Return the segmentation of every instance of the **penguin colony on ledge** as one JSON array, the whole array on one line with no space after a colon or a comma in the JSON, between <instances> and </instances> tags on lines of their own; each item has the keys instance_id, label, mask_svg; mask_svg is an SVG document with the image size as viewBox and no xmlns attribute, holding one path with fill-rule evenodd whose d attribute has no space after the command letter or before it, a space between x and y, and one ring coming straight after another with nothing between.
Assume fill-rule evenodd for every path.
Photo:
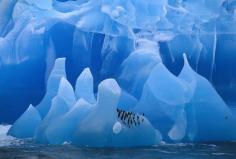
<instances>
[{"instance_id":1,"label":"penguin colony on ledge","mask_svg":"<svg viewBox=\"0 0 236 159\"><path fill-rule=\"evenodd\" d=\"M121 109L117 109L116 112L117 110L117 115L120 120L121 120L123 124L130 128L132 126L138 126L142 123L144 122L144 113L142 113L142 115L137 114L133 112L131 112L125 111Z\"/></svg>"}]
</instances>

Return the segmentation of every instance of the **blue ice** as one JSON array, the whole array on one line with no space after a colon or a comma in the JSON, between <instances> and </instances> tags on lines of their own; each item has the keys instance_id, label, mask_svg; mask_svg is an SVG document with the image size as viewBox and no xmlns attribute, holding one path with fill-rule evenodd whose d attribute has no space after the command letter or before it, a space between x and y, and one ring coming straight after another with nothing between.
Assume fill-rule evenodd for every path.
<instances>
[{"instance_id":1,"label":"blue ice","mask_svg":"<svg viewBox=\"0 0 236 159\"><path fill-rule=\"evenodd\" d=\"M157 145L163 142L195 142L218 141L231 141L236 140L236 75L235 68L236 54L236 22L235 18L236 0L99 0L11 0L0 0L0 122L13 124L9 130L8 134L20 138L32 138L38 142L48 144L56 144L71 143L79 146L100 147L124 147Z\"/></svg>"}]
</instances>

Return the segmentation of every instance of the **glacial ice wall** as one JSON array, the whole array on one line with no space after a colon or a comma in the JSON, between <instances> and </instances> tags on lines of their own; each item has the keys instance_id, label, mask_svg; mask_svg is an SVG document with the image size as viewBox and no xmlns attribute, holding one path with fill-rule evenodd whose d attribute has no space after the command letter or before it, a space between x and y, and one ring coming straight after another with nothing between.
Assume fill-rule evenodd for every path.
<instances>
[{"instance_id":1,"label":"glacial ice wall","mask_svg":"<svg viewBox=\"0 0 236 159\"><path fill-rule=\"evenodd\" d=\"M231 141L236 139L236 118L231 111L208 81L196 73L189 65L185 53L184 55L184 66L179 76L175 76L161 63L157 64L148 77L145 83L140 100L134 100L134 97L120 88L116 80L110 78L102 81L98 86L98 90L95 100L95 95L93 91L93 77L89 68L85 68L77 79L75 90L64 76L58 76L58 72L63 72L65 63L65 59L57 59L49 80L53 77L60 77L59 83L56 79L53 83L48 83L48 92L53 89L52 85L56 87L58 91L53 94L46 94L41 103L35 107L31 105L12 126L7 133L10 135L19 138L32 138L39 143L50 144L62 144L69 143L80 146L93 147L126 147L159 145L162 141L169 142L192 142L215 141Z\"/></svg>"},{"instance_id":2,"label":"glacial ice wall","mask_svg":"<svg viewBox=\"0 0 236 159\"><path fill-rule=\"evenodd\" d=\"M59 143L69 141L85 145L92 142L83 140L87 130L92 130L90 135L98 133L89 123L97 118L103 119L101 111L107 111L111 116L106 118L112 123L102 120L100 124L102 133L109 134L106 142L97 141L97 145L104 146L124 144L118 143L119 139L142 134L140 128L126 129L116 138L102 126L113 127L115 133L127 125L117 122L116 109L123 110L145 115L144 125L149 131L142 133L158 132L157 141L199 141L234 140L236 135L235 130L235 124L236 74L235 70L236 58L236 27L235 12L236 0L102 0L11 0L0 0L0 122L15 123L8 133L14 136L23 137L34 137L41 142L50 143ZM106 103L101 96L100 86L112 94L117 90L119 95L114 95L113 107L108 109L101 106L101 101ZM146 136L142 136L139 143L126 143L125 146L155 144L153 139L142 140ZM21 132L29 118L32 119L29 124L31 128L29 132ZM84 130L75 123L66 124L74 120L89 128ZM105 87L107 82L114 86L114 90ZM60 120L63 125L57 125L54 121ZM63 133L50 136L58 131Z\"/></svg>"}]
</instances>

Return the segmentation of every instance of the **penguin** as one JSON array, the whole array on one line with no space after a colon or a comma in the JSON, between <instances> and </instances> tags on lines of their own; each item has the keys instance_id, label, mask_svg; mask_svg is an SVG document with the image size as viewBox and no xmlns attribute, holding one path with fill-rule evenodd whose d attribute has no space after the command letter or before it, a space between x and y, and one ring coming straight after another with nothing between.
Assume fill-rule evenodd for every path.
<instances>
[{"instance_id":1,"label":"penguin","mask_svg":"<svg viewBox=\"0 0 236 159\"><path fill-rule=\"evenodd\" d=\"M120 116L121 112L119 110L118 112L118 118L120 118Z\"/></svg>"},{"instance_id":2,"label":"penguin","mask_svg":"<svg viewBox=\"0 0 236 159\"><path fill-rule=\"evenodd\" d=\"M123 120L124 114L122 110L121 117L122 122Z\"/></svg>"}]
</instances>

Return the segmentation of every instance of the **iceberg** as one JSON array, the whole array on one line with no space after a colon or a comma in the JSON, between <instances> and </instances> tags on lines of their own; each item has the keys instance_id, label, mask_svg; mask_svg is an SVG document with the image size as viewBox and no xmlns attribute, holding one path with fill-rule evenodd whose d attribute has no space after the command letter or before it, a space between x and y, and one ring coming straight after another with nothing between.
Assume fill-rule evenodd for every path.
<instances>
[{"instance_id":1,"label":"iceberg","mask_svg":"<svg viewBox=\"0 0 236 159\"><path fill-rule=\"evenodd\" d=\"M48 140L45 131L46 133L47 128L61 116L65 114L69 109L69 106L63 98L59 96L57 96L53 99L51 107L48 113L42 121L38 126L35 133L34 138L39 142L43 143L47 143Z\"/></svg>"},{"instance_id":2,"label":"iceberg","mask_svg":"<svg viewBox=\"0 0 236 159\"><path fill-rule=\"evenodd\" d=\"M39 113L35 107L31 105L30 105L28 109L25 112L10 128L8 132L8 135L14 136L18 138L32 138L34 135L37 127L41 122L41 117Z\"/></svg>"},{"instance_id":3,"label":"iceberg","mask_svg":"<svg viewBox=\"0 0 236 159\"><path fill-rule=\"evenodd\" d=\"M233 115L229 107L225 103L212 86L208 81L194 72L189 65L185 55L185 62L184 67L182 71L179 76L179 77L192 85L191 87L194 91L192 98L186 105L185 109L186 113L187 125L187 135L190 141L228 141L235 140L236 136L236 127L234 123L236 122L236 116Z\"/></svg>"},{"instance_id":4,"label":"iceberg","mask_svg":"<svg viewBox=\"0 0 236 159\"><path fill-rule=\"evenodd\" d=\"M141 146L154 145L160 143L161 139L160 133L152 127L150 123L146 119L140 126L128 128L128 127L118 121L116 109L121 91L117 83L113 79L109 79L104 81L99 84L98 93L98 99L96 104L91 112L82 120L77 129L75 133L75 144L80 146L99 147L122 147ZM132 139L131 141L126 141L126 139Z\"/></svg>"},{"instance_id":5,"label":"iceberg","mask_svg":"<svg viewBox=\"0 0 236 159\"><path fill-rule=\"evenodd\" d=\"M147 118L136 113L119 109L119 103L121 103L121 97L122 91L117 82L113 79L106 79L99 84L97 98L96 100L92 91L93 86L91 82L92 76L89 69L87 67L78 78L76 88L78 94L76 103L75 100L75 92L65 77L61 77L57 94L53 98L48 112L42 119L37 109L31 106L29 108L13 125L8 132L8 134L19 138L32 138L40 143L58 145L56 144L71 143L79 146L98 147L124 147L158 145L162 139L160 132L153 127ZM123 93L123 102L132 97L126 93ZM32 116L37 119L31 120ZM132 141L126 140L132 138Z\"/></svg>"},{"instance_id":6,"label":"iceberg","mask_svg":"<svg viewBox=\"0 0 236 159\"><path fill-rule=\"evenodd\" d=\"M13 23L12 18L12 13L14 9L14 7L16 4L17 0L9 1L4 0L0 2L0 15L1 19L0 24L0 36L4 36L6 33L6 32L8 29L12 24Z\"/></svg>"},{"instance_id":7,"label":"iceberg","mask_svg":"<svg viewBox=\"0 0 236 159\"><path fill-rule=\"evenodd\" d=\"M57 145L67 143L83 147L128 147L156 145L162 143L230 141L236 140L236 75L235 71L236 31L236 0L96 0L1 0L0 6L0 123L6 123L13 124L7 134L19 138L30 138L40 143Z\"/></svg>"},{"instance_id":8,"label":"iceberg","mask_svg":"<svg viewBox=\"0 0 236 159\"><path fill-rule=\"evenodd\" d=\"M76 129L78 125L85 116L90 112L92 108L91 104L86 101L83 99L79 99L73 107L67 112L63 115L58 118L57 121L52 124L48 128L46 131L48 143L52 144L56 144L71 143L74 139Z\"/></svg>"},{"instance_id":9,"label":"iceberg","mask_svg":"<svg viewBox=\"0 0 236 159\"><path fill-rule=\"evenodd\" d=\"M168 139L168 136L163 135L167 135L170 130L175 122L179 117L184 109L185 104L188 99L185 95L186 87L178 78L168 71L166 67L161 63L152 69L152 71L149 76L144 86L141 98L135 108L136 111L144 113L145 115L150 121L154 126L156 128L161 132L164 138Z\"/></svg>"},{"instance_id":10,"label":"iceberg","mask_svg":"<svg viewBox=\"0 0 236 159\"><path fill-rule=\"evenodd\" d=\"M175 76L171 73L161 64L157 65L153 70L144 86L142 96L134 109L139 112L144 112L150 121L162 134L166 141L171 141L169 140L176 141L198 142L215 141L230 141L235 140L235 125L236 119L229 108L208 81L196 73L189 65L186 54L184 54L184 66L179 76ZM213 113L213 115L209 114Z\"/></svg>"},{"instance_id":11,"label":"iceberg","mask_svg":"<svg viewBox=\"0 0 236 159\"><path fill-rule=\"evenodd\" d=\"M47 86L47 92L42 100L39 105L36 106L36 107L40 113L42 117L46 117L45 116L49 110L49 107L50 109L52 99L56 96L59 88L61 78L66 76L65 67L65 59L57 59L55 62L54 66L52 70L48 79Z\"/></svg>"},{"instance_id":12,"label":"iceberg","mask_svg":"<svg viewBox=\"0 0 236 159\"><path fill-rule=\"evenodd\" d=\"M143 87L144 84L147 79L147 78L154 66L161 62L161 58L159 52L157 43L146 39L140 39L137 42L135 50L122 62L120 72L119 70L118 80L122 87L126 88L126 91L131 94L137 98L140 98ZM137 72L133 70L137 69L141 70Z\"/></svg>"},{"instance_id":13,"label":"iceberg","mask_svg":"<svg viewBox=\"0 0 236 159\"><path fill-rule=\"evenodd\" d=\"M93 87L93 77L89 68L86 68L81 74L78 78L76 82L75 91L75 95L77 99L83 98L85 100L92 104L95 103L96 100L94 96Z\"/></svg>"}]
</instances>

